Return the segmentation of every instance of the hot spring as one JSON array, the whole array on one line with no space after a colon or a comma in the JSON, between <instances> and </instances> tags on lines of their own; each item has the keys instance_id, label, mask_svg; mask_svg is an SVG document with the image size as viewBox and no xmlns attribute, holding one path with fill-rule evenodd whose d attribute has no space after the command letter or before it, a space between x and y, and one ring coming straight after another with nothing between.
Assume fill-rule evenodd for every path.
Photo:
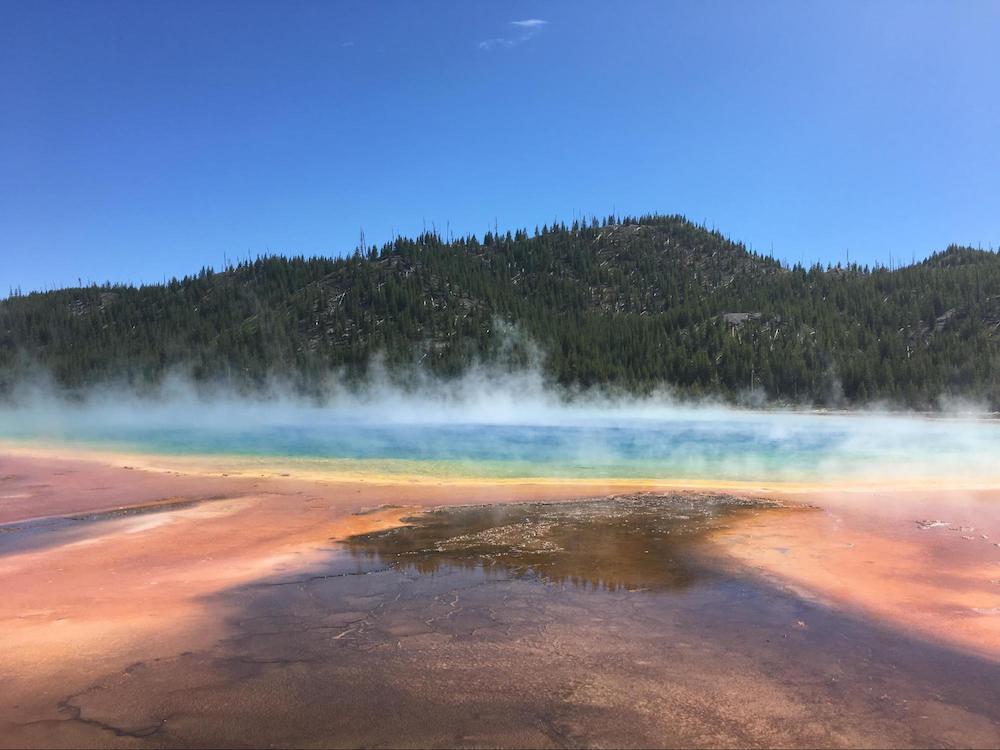
<instances>
[{"instance_id":1,"label":"hot spring","mask_svg":"<svg viewBox=\"0 0 1000 750\"><path fill-rule=\"evenodd\" d=\"M23 444L61 444L117 453L210 457L323 472L498 479L522 478L707 481L769 483L822 483L946 479L954 483L989 485L1000 477L1000 423L986 418L871 414L833 414L738 410L718 407L683 407L650 403L570 405L531 401L516 406L511 402L439 403L400 398L319 407L286 401L269 402L180 400L139 403L106 398L72 406L63 402L56 409L37 401L0 412L0 439Z\"/></svg>"}]
</instances>

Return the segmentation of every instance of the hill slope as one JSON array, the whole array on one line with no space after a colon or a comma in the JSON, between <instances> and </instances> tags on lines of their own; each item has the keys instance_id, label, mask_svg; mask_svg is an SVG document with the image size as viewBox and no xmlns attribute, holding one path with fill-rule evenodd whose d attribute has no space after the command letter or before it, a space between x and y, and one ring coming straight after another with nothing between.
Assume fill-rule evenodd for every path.
<instances>
[{"instance_id":1,"label":"hill slope","mask_svg":"<svg viewBox=\"0 0 1000 750\"><path fill-rule=\"evenodd\" d=\"M225 381L252 390L269 375L287 377L308 392L334 369L360 378L376 354L390 368L417 365L443 375L458 374L472 361L524 364L530 355L525 340L541 348L547 373L561 384L614 384L641 391L666 382L684 393L737 397L751 391L790 402L857 403L878 399L926 407L943 393L983 399L1000 406L1000 256L956 246L913 266L898 269L788 268L676 216L654 216L516 233L446 242L431 233L340 259L267 258L150 287L100 286L14 296L0 303L0 381L6 389L35 366L47 367L64 387L75 388L122 376L137 384L153 382L180 365L197 379ZM509 334L511 323L523 341Z\"/></svg>"}]
</instances>

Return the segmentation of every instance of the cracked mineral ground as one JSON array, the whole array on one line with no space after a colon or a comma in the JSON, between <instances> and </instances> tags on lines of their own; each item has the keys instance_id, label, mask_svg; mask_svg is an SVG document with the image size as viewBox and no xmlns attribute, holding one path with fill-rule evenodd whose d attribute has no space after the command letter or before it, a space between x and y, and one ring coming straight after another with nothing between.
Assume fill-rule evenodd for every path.
<instances>
[{"instance_id":1,"label":"cracked mineral ground","mask_svg":"<svg viewBox=\"0 0 1000 750\"><path fill-rule=\"evenodd\" d=\"M460 505L426 510L385 506L354 513L357 524L394 514L396 521L322 545L309 567L294 566L202 596L202 603L225 615L224 627L199 647L102 669L71 693L51 684L34 708L6 705L1 739L6 746L202 747L334 746L573 747L642 746L994 746L1000 743L997 663L918 640L791 593L735 565L705 540L756 518L818 512L766 499L718 494L630 493L579 501ZM34 535L69 533L64 522L29 524L21 530ZM82 523L122 524L112 513Z\"/></svg>"}]
</instances>

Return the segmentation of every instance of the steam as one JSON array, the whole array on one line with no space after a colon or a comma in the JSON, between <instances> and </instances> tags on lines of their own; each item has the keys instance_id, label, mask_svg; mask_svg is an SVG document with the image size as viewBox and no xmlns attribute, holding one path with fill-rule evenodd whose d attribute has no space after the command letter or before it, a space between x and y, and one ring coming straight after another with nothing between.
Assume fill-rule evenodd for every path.
<instances>
[{"instance_id":1,"label":"steam","mask_svg":"<svg viewBox=\"0 0 1000 750\"><path fill-rule=\"evenodd\" d=\"M324 398L304 398L277 381L256 397L237 396L223 387L207 388L179 376L166 379L155 392L140 394L118 386L95 387L81 399L68 399L41 378L19 387L9 404L0 408L0 439L75 443L141 452L254 456L312 462L317 466L465 475L689 479L762 482L953 478L990 485L1000 478L1000 426L975 404L949 403L950 411L933 417L876 410L846 413L766 409L738 409L715 401L682 401L666 390L640 397L608 389L586 390L554 387L538 367L514 372L479 365L469 369L462 377L442 381L418 370L404 380L375 368L365 386L355 388L332 378Z\"/></svg>"}]
</instances>

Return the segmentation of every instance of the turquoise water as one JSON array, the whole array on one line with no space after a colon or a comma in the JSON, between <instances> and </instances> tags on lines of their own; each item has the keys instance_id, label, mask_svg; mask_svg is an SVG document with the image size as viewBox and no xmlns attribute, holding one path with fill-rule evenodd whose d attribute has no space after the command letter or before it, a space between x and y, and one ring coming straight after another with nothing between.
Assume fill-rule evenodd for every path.
<instances>
[{"instance_id":1,"label":"turquoise water","mask_svg":"<svg viewBox=\"0 0 1000 750\"><path fill-rule=\"evenodd\" d=\"M259 457L263 460L300 460L343 470L498 477L658 478L740 481L810 481L839 478L946 476L970 479L1000 477L1000 424L989 420L874 416L847 416L717 410L658 411L647 417L639 414L552 412L528 422L464 421L450 413L447 421L395 421L383 414L378 420L336 410L298 408L291 411L204 409L167 409L160 407L146 410L65 410L59 413L7 412L0 414L0 436L10 439L56 441L122 451L180 455Z\"/></svg>"}]
</instances>

